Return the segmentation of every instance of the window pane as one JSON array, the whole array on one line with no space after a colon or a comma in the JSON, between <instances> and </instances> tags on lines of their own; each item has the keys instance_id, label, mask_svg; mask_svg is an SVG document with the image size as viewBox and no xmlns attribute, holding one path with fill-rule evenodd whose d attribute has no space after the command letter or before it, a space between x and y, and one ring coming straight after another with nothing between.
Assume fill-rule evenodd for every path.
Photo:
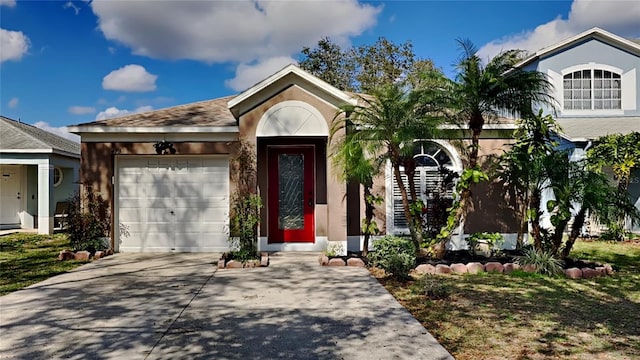
<instances>
[{"instance_id":1,"label":"window pane","mask_svg":"<svg viewBox=\"0 0 640 360\"><path fill-rule=\"evenodd\" d=\"M615 100L614 99L613 108L617 109L621 109L621 100Z\"/></svg>"},{"instance_id":2,"label":"window pane","mask_svg":"<svg viewBox=\"0 0 640 360\"><path fill-rule=\"evenodd\" d=\"M586 80L582 80L582 88L585 89L590 89L591 87L591 81L587 79Z\"/></svg>"},{"instance_id":3,"label":"window pane","mask_svg":"<svg viewBox=\"0 0 640 360\"><path fill-rule=\"evenodd\" d=\"M582 77L582 73L579 71L572 73L573 77L573 79L581 79Z\"/></svg>"},{"instance_id":4,"label":"window pane","mask_svg":"<svg viewBox=\"0 0 640 360\"><path fill-rule=\"evenodd\" d=\"M582 109L591 109L591 101L589 100L583 100L582 103Z\"/></svg>"},{"instance_id":5,"label":"window pane","mask_svg":"<svg viewBox=\"0 0 640 360\"><path fill-rule=\"evenodd\" d=\"M609 100L604 100L604 107L602 108L607 109L611 109L611 101Z\"/></svg>"},{"instance_id":6,"label":"window pane","mask_svg":"<svg viewBox=\"0 0 640 360\"><path fill-rule=\"evenodd\" d=\"M603 76L603 70L594 70L594 78L597 79L601 79Z\"/></svg>"},{"instance_id":7,"label":"window pane","mask_svg":"<svg viewBox=\"0 0 640 360\"><path fill-rule=\"evenodd\" d=\"M294 154L296 155L281 154L278 159L279 173L279 229L304 229L304 200L303 196L304 182L304 159L303 155Z\"/></svg>"},{"instance_id":8,"label":"window pane","mask_svg":"<svg viewBox=\"0 0 640 360\"><path fill-rule=\"evenodd\" d=\"M585 78L591 78L591 70L583 70L582 73L582 77Z\"/></svg>"},{"instance_id":9,"label":"window pane","mask_svg":"<svg viewBox=\"0 0 640 360\"><path fill-rule=\"evenodd\" d=\"M594 109L603 109L603 100L594 100Z\"/></svg>"},{"instance_id":10,"label":"window pane","mask_svg":"<svg viewBox=\"0 0 640 360\"><path fill-rule=\"evenodd\" d=\"M610 99L612 94L611 95L611 91L610 89L606 89L604 90L603 91L603 98L608 99Z\"/></svg>"},{"instance_id":11,"label":"window pane","mask_svg":"<svg viewBox=\"0 0 640 360\"><path fill-rule=\"evenodd\" d=\"M603 91L599 89L595 89L597 90L594 90L594 98L597 99L602 99L603 95Z\"/></svg>"},{"instance_id":12,"label":"window pane","mask_svg":"<svg viewBox=\"0 0 640 360\"><path fill-rule=\"evenodd\" d=\"M619 79L614 79L616 80L612 80L612 88L615 89L620 89L621 87L621 80Z\"/></svg>"}]
</instances>

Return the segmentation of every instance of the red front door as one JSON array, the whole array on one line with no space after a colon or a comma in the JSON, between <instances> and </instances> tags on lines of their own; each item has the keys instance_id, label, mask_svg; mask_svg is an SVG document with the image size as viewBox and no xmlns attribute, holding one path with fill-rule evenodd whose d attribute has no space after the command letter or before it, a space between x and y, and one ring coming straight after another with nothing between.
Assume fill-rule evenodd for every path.
<instances>
[{"instance_id":1,"label":"red front door","mask_svg":"<svg viewBox=\"0 0 640 360\"><path fill-rule=\"evenodd\" d=\"M268 237L269 243L296 242L314 242L315 238L314 233L315 228L314 221L315 188L314 163L314 146L278 147L268 147L268 216L269 230Z\"/></svg>"}]
</instances>

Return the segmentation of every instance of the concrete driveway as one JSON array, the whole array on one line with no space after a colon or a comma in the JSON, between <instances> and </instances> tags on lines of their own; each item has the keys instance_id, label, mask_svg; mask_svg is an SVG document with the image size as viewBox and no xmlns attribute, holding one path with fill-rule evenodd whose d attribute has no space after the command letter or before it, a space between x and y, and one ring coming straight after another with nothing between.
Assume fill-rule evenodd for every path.
<instances>
[{"instance_id":1,"label":"concrete driveway","mask_svg":"<svg viewBox=\"0 0 640 360\"><path fill-rule=\"evenodd\" d=\"M365 269L320 267L316 255L292 254L272 256L269 268L217 270L212 263L216 258L213 254L117 254L86 265L72 271L0 298L0 358L37 359L65 358L70 359L282 359L453 359L450 355Z\"/></svg>"}]
</instances>

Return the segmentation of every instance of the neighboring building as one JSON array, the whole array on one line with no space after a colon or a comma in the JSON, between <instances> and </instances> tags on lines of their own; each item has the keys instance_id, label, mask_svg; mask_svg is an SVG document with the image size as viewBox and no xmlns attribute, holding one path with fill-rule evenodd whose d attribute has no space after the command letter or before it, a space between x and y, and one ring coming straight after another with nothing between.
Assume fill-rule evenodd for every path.
<instances>
[{"instance_id":1,"label":"neighboring building","mask_svg":"<svg viewBox=\"0 0 640 360\"><path fill-rule=\"evenodd\" d=\"M64 202L77 191L80 162L80 144L27 124L4 117L0 117L0 228L5 229L17 228L30 229L37 228L39 234L49 234L53 233L56 204Z\"/></svg>"},{"instance_id":2,"label":"neighboring building","mask_svg":"<svg viewBox=\"0 0 640 360\"><path fill-rule=\"evenodd\" d=\"M640 41L627 39L598 28L594 28L539 51L518 65L524 69L541 71L546 74L554 87L554 97L557 103L555 117L564 132L560 136L560 147L569 151L572 159L579 160L584 158L585 152L596 138L609 134L640 132ZM629 191L632 200L640 210L640 169L636 168L632 173ZM636 226L633 230L640 231L640 227ZM552 113L553 109L547 109L547 113Z\"/></svg>"}]
</instances>

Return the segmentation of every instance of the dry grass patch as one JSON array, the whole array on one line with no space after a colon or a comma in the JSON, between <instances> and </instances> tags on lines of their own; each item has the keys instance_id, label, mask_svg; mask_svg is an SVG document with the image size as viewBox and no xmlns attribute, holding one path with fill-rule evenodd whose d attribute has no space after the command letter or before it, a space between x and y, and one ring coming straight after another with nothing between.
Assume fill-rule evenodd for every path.
<instances>
[{"instance_id":1,"label":"dry grass patch","mask_svg":"<svg viewBox=\"0 0 640 360\"><path fill-rule=\"evenodd\" d=\"M633 359L640 357L640 246L627 243L580 242L576 246L574 257L610 263L619 270L614 276L588 280L574 280L563 278L553 278L520 272L509 275L498 274L430 275L404 283L391 280L379 273L375 274L386 288L458 359Z\"/></svg>"}]
</instances>

